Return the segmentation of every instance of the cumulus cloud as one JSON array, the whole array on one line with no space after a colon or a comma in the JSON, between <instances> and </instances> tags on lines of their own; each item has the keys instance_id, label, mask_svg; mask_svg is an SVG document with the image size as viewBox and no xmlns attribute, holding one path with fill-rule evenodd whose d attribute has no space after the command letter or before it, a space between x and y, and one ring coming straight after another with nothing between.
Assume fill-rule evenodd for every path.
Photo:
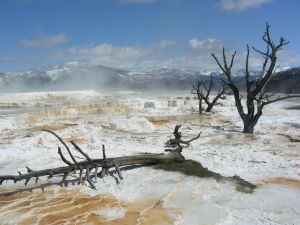
<instances>
[{"instance_id":1,"label":"cumulus cloud","mask_svg":"<svg viewBox=\"0 0 300 225\"><path fill-rule=\"evenodd\" d=\"M125 69L140 69L145 70L154 69L161 66L165 66L181 68L187 68L197 70L218 71L219 68L210 53L214 53L222 62L222 47L224 46L226 50L226 54L229 61L234 49L221 40L214 38L202 39L194 38L189 40L183 45L181 45L172 40L163 40L153 43L148 46L141 45L123 46L119 46L108 43L92 44L71 47L65 51L57 52L52 57L55 61L64 60L79 60L94 64L99 64L110 67ZM278 57L278 62L281 66L298 65L299 67L300 56L290 53L292 52L281 51ZM245 68L246 49L237 52L234 63L234 70L239 70ZM251 68L260 69L263 61L262 57L251 49L250 60L250 64Z\"/></svg>"},{"instance_id":2,"label":"cumulus cloud","mask_svg":"<svg viewBox=\"0 0 300 225\"><path fill-rule=\"evenodd\" d=\"M154 43L149 46L138 45L128 46L118 46L106 43L102 44L90 44L79 46L75 46L62 53L60 56L63 59L67 58L71 60L83 60L95 64L100 64L116 68L133 69L153 69L161 66L180 67L205 70L216 70L218 68L210 54L214 52L218 54L222 49L224 43L220 40L212 38L202 40L195 38L190 40L189 40L183 48L176 46L176 55L170 54L169 49L175 45L175 41L171 40L163 40Z\"/></svg>"},{"instance_id":3,"label":"cumulus cloud","mask_svg":"<svg viewBox=\"0 0 300 225\"><path fill-rule=\"evenodd\" d=\"M66 35L62 33L59 34L50 36L44 36L33 39L23 39L19 42L19 46L22 48L42 48L53 47L59 45L68 41L69 39L70 38Z\"/></svg>"},{"instance_id":4,"label":"cumulus cloud","mask_svg":"<svg viewBox=\"0 0 300 225\"><path fill-rule=\"evenodd\" d=\"M110 66L116 66L121 67L126 66L127 63L131 65L138 60L145 59L148 54L149 56L149 49L145 49L139 46L126 47L114 46L110 44L100 44L98 45L93 45L79 46L73 47L68 50L68 54L73 57L76 57L87 60L94 63L98 63Z\"/></svg>"},{"instance_id":5,"label":"cumulus cloud","mask_svg":"<svg viewBox=\"0 0 300 225\"><path fill-rule=\"evenodd\" d=\"M221 0L216 4L224 11L243 11L248 9L260 7L260 6L265 5L272 2L274 0Z\"/></svg>"},{"instance_id":6,"label":"cumulus cloud","mask_svg":"<svg viewBox=\"0 0 300 225\"><path fill-rule=\"evenodd\" d=\"M195 38L188 40L186 49L186 51L179 56L175 57L170 57L167 59L161 59L160 63L173 67L183 67L198 70L218 71L220 70L217 64L211 55L213 52L219 59L221 63L223 61L222 50L224 46L226 51L227 60L230 61L232 54L236 50L229 46L221 40L213 38L210 38L202 40ZM300 59L300 55L290 51L283 50L278 53L278 59L277 63L280 67L293 66L299 66ZM246 49L237 52L234 62L233 72L240 70L245 68L246 58ZM261 69L263 61L264 60L262 56L254 51L255 50L250 50L249 66L253 69Z\"/></svg>"},{"instance_id":7,"label":"cumulus cloud","mask_svg":"<svg viewBox=\"0 0 300 225\"><path fill-rule=\"evenodd\" d=\"M289 50L283 50L279 52L278 53L278 57L277 64L280 68L289 66L293 67L294 66L300 66L300 54Z\"/></svg>"},{"instance_id":8,"label":"cumulus cloud","mask_svg":"<svg viewBox=\"0 0 300 225\"><path fill-rule=\"evenodd\" d=\"M212 51L217 50L223 47L224 43L223 45L222 41L214 38L210 38L202 40L195 38L191 39L188 42L187 50L193 52L199 52L197 53Z\"/></svg>"},{"instance_id":9,"label":"cumulus cloud","mask_svg":"<svg viewBox=\"0 0 300 225\"><path fill-rule=\"evenodd\" d=\"M182 49L177 46L175 55L168 52L169 48L175 44L175 41L171 40L163 40L156 42L149 46L138 45L128 46L118 46L106 43L100 44L90 44L78 46L75 46L54 56L56 58L72 60L82 60L90 63L103 65L116 68L131 69L153 69L161 66L180 67L201 70L218 70L218 67L214 60L210 54L214 52L217 56L221 56L223 44L224 43L220 40L212 38L202 40L195 38L188 41ZM239 54L237 57L237 67L240 68L239 65L244 65L244 54ZM228 49L228 54L232 54L232 50Z\"/></svg>"},{"instance_id":10,"label":"cumulus cloud","mask_svg":"<svg viewBox=\"0 0 300 225\"><path fill-rule=\"evenodd\" d=\"M149 46L138 45L128 46L118 46L106 43L100 44L90 44L78 46L74 46L66 51L58 53L53 57L68 58L78 60L82 60L87 61L91 63L104 65L114 67L120 68L124 68L147 67L151 65L154 65L167 56L165 55L164 50L175 43L174 41L170 40L164 40L154 43Z\"/></svg>"}]
</instances>

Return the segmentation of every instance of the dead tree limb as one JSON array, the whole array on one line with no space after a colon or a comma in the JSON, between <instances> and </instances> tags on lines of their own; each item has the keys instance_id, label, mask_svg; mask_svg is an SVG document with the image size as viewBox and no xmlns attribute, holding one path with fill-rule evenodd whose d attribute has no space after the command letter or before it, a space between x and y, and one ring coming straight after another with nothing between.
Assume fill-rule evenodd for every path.
<instances>
[{"instance_id":1,"label":"dead tree limb","mask_svg":"<svg viewBox=\"0 0 300 225\"><path fill-rule=\"evenodd\" d=\"M91 159L84 151L80 149L78 145L73 141L70 141L70 142L75 148L77 150L89 161L91 161Z\"/></svg>"},{"instance_id":2,"label":"dead tree limb","mask_svg":"<svg viewBox=\"0 0 300 225\"><path fill-rule=\"evenodd\" d=\"M102 148L103 158L105 161L106 158L105 147L102 143Z\"/></svg>"},{"instance_id":3,"label":"dead tree limb","mask_svg":"<svg viewBox=\"0 0 300 225\"><path fill-rule=\"evenodd\" d=\"M165 149L166 152L170 152L181 153L183 148L184 147L188 146L191 142L199 138L201 134L201 132L195 137L189 140L185 141L181 139L182 137L181 131L180 133L179 131L179 127L180 129L181 125L176 125L173 132L174 138L169 139L165 144L166 145L164 146L169 148ZM182 144L186 145L184 146L180 145Z\"/></svg>"},{"instance_id":4,"label":"dead tree limb","mask_svg":"<svg viewBox=\"0 0 300 225\"><path fill-rule=\"evenodd\" d=\"M53 131L47 130L44 129L43 131L53 134L65 147L69 154L72 160L76 165L77 163L77 162L71 152L69 148L66 144L62 139L61 137L60 137L55 133Z\"/></svg>"},{"instance_id":5,"label":"dead tree limb","mask_svg":"<svg viewBox=\"0 0 300 225\"><path fill-rule=\"evenodd\" d=\"M202 99L207 105L206 112L210 112L214 106L220 104L218 101L221 99L225 99L226 89L227 91L227 86L223 81L221 84L221 88L218 92L216 96L214 98L210 99L212 97L210 96L213 86L213 73L211 73L209 78L208 87L204 80L200 81L197 82L197 86L193 85L192 84L192 88L191 93L197 95L199 102L199 113L202 114Z\"/></svg>"},{"instance_id":6,"label":"dead tree limb","mask_svg":"<svg viewBox=\"0 0 300 225\"><path fill-rule=\"evenodd\" d=\"M78 166L85 169L88 165L91 168L102 167L106 169L109 169L116 166L114 162L118 162L119 167L123 166L134 165L149 165L159 163L169 159L176 159L181 160L185 159L182 156L174 154L168 154L160 153L158 154L143 154L135 156L129 156L110 158L104 159L106 160L100 159L93 159L90 161L84 161L78 162ZM35 171L29 172L25 174L19 175L4 175L0 176L0 181L10 180L15 181L19 181L33 178L34 177L50 176L59 175L67 173L68 175L74 168L78 168L76 164L71 164L70 166L66 166L49 169Z\"/></svg>"},{"instance_id":7,"label":"dead tree limb","mask_svg":"<svg viewBox=\"0 0 300 225\"><path fill-rule=\"evenodd\" d=\"M62 153L61 149L58 145L58 153L60 156L63 162L70 166L73 164L67 160Z\"/></svg>"}]
</instances>

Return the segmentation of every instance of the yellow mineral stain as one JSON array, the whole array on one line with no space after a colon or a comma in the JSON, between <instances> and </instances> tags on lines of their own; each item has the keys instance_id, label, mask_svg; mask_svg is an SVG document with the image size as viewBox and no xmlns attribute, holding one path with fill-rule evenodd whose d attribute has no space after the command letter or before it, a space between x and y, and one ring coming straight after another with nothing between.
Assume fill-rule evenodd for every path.
<instances>
[{"instance_id":1,"label":"yellow mineral stain","mask_svg":"<svg viewBox=\"0 0 300 225\"><path fill-rule=\"evenodd\" d=\"M167 124L168 123L170 122L168 120L164 120L162 119L160 120L150 120L151 124L152 122L153 124L158 126Z\"/></svg>"},{"instance_id":2,"label":"yellow mineral stain","mask_svg":"<svg viewBox=\"0 0 300 225\"><path fill-rule=\"evenodd\" d=\"M28 192L19 193L7 196L2 194L8 190L0 189L0 224L12 224L29 225L33 224L44 225L74 224L83 225L89 224L124 225L133 225L137 224L144 225L164 225L173 224L175 219L172 215L173 209L164 207L162 202L158 199L148 199L132 202L128 202L120 200L112 196L100 195L90 196L82 193L78 190L72 190L61 188L55 189L50 188L43 192L36 191L32 193ZM123 210L124 214L123 218L108 218L100 211L105 209L106 213L111 208L119 208Z\"/></svg>"},{"instance_id":3,"label":"yellow mineral stain","mask_svg":"<svg viewBox=\"0 0 300 225\"><path fill-rule=\"evenodd\" d=\"M293 178L278 177L274 177L276 178L272 178L263 180L264 183L269 184L278 184L287 186L296 188L300 190L300 180L292 179Z\"/></svg>"},{"instance_id":4,"label":"yellow mineral stain","mask_svg":"<svg viewBox=\"0 0 300 225\"><path fill-rule=\"evenodd\" d=\"M168 210L163 208L150 208L143 213L143 217L140 218L139 221L140 224L149 224L164 225L173 224L174 221L173 220L168 214Z\"/></svg>"},{"instance_id":5,"label":"yellow mineral stain","mask_svg":"<svg viewBox=\"0 0 300 225\"><path fill-rule=\"evenodd\" d=\"M88 140L78 137L71 135L70 137L66 138L66 140L75 142L77 144L84 144L88 143Z\"/></svg>"}]
</instances>

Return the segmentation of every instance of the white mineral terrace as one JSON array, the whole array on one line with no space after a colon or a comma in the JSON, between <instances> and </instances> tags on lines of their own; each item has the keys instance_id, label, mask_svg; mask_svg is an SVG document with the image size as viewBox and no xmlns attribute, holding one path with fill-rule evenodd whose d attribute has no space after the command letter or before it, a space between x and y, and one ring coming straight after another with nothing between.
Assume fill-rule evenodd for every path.
<instances>
[{"instance_id":1,"label":"white mineral terrace","mask_svg":"<svg viewBox=\"0 0 300 225\"><path fill-rule=\"evenodd\" d=\"M218 182L214 179L192 177L175 172L169 172L155 169L151 167L143 167L121 172L124 178L118 185L114 177L107 176L95 183L97 190L92 190L86 185L70 185L66 187L52 186L45 188L45 193L40 189L0 197L0 224L133 224L230 225L256 225L260 224L275 225L300 225L300 142L293 142L292 139L300 139L300 111L286 108L300 105L299 100L283 101L267 106L252 136L241 133L242 125L235 108L232 96L228 96L223 105L213 109L213 114L197 115L197 101L192 95L179 93L148 95L133 92L113 93L105 94L94 91L67 92L0 94L0 175L14 174L26 172L26 165L35 170L64 166L57 153L58 139L40 129L45 128L53 130L66 140L73 140L93 158L102 158L102 143L106 146L107 157L134 155L145 152L154 153L163 153L164 144L172 135L175 124L182 124L182 132L187 139L197 134L202 130L202 136L182 151L187 159L196 160L212 171L228 176L237 175L257 185L257 189L251 194L238 191L232 182ZM24 183L3 182L0 193L25 188ZM31 180L27 186L34 187L47 182L52 182L62 179L57 177L49 180L45 177L36 184Z\"/></svg>"}]
</instances>

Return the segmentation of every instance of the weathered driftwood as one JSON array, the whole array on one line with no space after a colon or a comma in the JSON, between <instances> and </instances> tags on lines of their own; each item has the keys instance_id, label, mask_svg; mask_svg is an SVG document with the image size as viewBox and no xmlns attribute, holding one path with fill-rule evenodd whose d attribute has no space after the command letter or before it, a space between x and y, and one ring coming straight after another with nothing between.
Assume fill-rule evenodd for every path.
<instances>
[{"instance_id":1,"label":"weathered driftwood","mask_svg":"<svg viewBox=\"0 0 300 225\"><path fill-rule=\"evenodd\" d=\"M183 160L182 155L180 155L172 152L167 154L162 153L158 154L145 154L130 156L119 157L103 159L94 159L90 161L87 160L79 162L76 164L71 164L68 166L60 167L49 169L35 171L33 170L28 170L28 173L24 174L0 176L1 184L5 180L11 180L16 182L22 180L28 180L35 177L47 176L52 177L59 174L69 174L77 170L81 171L86 170L87 173L89 166L89 173L93 169L98 169L99 167L107 169L114 167L118 170L119 166L138 165L149 165L159 163L169 159L174 159Z\"/></svg>"},{"instance_id":2,"label":"weathered driftwood","mask_svg":"<svg viewBox=\"0 0 300 225\"><path fill-rule=\"evenodd\" d=\"M60 147L58 147L58 153L61 159L67 166L34 171L27 166L27 173L23 174L18 171L18 175L6 175L0 176L0 185L5 181L12 180L10 181L18 182L24 180L26 186L31 179L35 179L35 183L42 177L48 176L49 179L55 176L61 176L62 180L59 182L43 184L39 186L42 190L47 186L54 184L58 184L67 186L68 182L81 184L87 182L91 188L96 189L95 183L97 182L97 177L102 178L107 175L113 175L118 184L119 179L112 174L116 172L119 178L120 179L124 179L120 171L134 167L152 165L156 165L162 163L166 163L175 160L178 162L186 162L184 157L181 153L183 148L189 145L193 141L199 138L201 134L201 131L197 136L186 141L182 140L182 135L179 131L181 125L176 125L173 133L174 137L168 140L165 144L166 149L164 151L169 153L160 153L156 154L150 153L146 153L137 155L109 158L106 157L105 148L102 144L102 149L103 159L92 159L76 144L72 140L70 142L74 147L86 160L77 162L75 158L67 144L64 142L62 138L52 131L43 130L50 133L57 137L60 142L64 145L69 155L73 162L68 161L62 152ZM213 178L218 180L223 179L234 183L244 191L247 192L252 192L256 186L244 180L237 176L229 177L224 177L218 173L210 172ZM8 195L21 191L30 191L36 188L26 188L28 189L18 190L3 194ZM72 176L72 180L67 180L68 176ZM113 167L114 171L109 171ZM102 171L98 172L100 167Z\"/></svg>"},{"instance_id":3,"label":"weathered driftwood","mask_svg":"<svg viewBox=\"0 0 300 225\"><path fill-rule=\"evenodd\" d=\"M130 156L110 158L106 158L105 150L105 146L102 145L103 159L92 159L76 144L72 140L70 142L74 147L86 160L77 162L75 158L67 144L64 142L62 138L52 131L48 130L43 130L52 134L63 144L73 162L68 161L63 154L60 147L58 147L58 153L61 159L67 166L35 171L27 167L27 173L23 174L18 171L19 175L6 175L0 176L0 185L5 181L11 180L15 182L25 180L25 186L30 180L35 178L36 183L40 177L47 176L50 178L57 175L62 176L61 185L67 185L67 177L72 174L76 174L79 170L78 184L87 181L91 187L95 189L94 182L97 182L97 177L101 178L108 174L109 168L114 168L118 175L119 179L123 179L120 168L125 166L148 165L152 165L164 162L168 160L185 160L181 153L183 148L182 144L186 146L195 139L199 138L201 133L195 137L187 141L181 139L182 135L179 131L180 125L176 125L173 133L175 138L169 140L165 145L169 149L164 149L169 153L152 154L148 153ZM103 169L98 173L99 168ZM94 181L90 177L95 177Z\"/></svg>"}]
</instances>

